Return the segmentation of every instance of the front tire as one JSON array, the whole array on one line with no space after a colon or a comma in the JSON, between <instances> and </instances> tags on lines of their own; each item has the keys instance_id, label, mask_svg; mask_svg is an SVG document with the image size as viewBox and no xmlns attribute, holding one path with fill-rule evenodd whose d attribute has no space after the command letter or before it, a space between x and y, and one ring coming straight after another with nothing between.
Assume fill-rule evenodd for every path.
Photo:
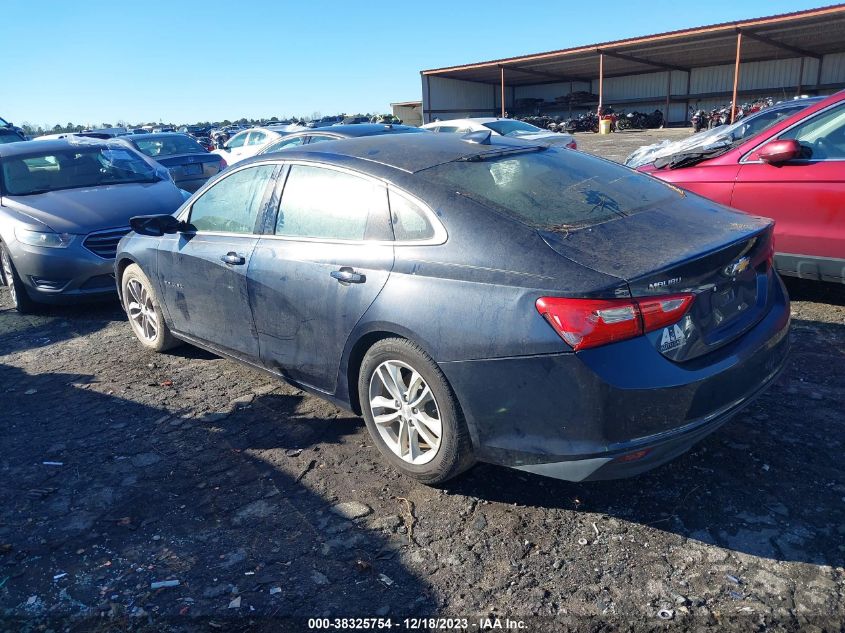
<instances>
[{"instance_id":1,"label":"front tire","mask_svg":"<svg viewBox=\"0 0 845 633\"><path fill-rule=\"evenodd\" d=\"M36 311L38 304L31 299L27 293L23 283L12 262L10 253L4 243L0 243L0 276L9 290L13 306L20 314L29 314Z\"/></svg>"},{"instance_id":2,"label":"front tire","mask_svg":"<svg viewBox=\"0 0 845 633\"><path fill-rule=\"evenodd\" d=\"M136 264L130 264L125 270L121 279L121 291L122 301L134 334L141 344L151 351L162 352L177 346L181 343L173 337L165 321L160 304L150 281L140 267Z\"/></svg>"},{"instance_id":3,"label":"front tire","mask_svg":"<svg viewBox=\"0 0 845 633\"><path fill-rule=\"evenodd\" d=\"M471 467L475 462L469 436L463 416L454 393L437 365L419 346L405 339L391 338L379 341L369 349L362 362L358 385L359 399L368 430L379 451L395 469L424 483L433 485L443 483Z\"/></svg>"}]
</instances>

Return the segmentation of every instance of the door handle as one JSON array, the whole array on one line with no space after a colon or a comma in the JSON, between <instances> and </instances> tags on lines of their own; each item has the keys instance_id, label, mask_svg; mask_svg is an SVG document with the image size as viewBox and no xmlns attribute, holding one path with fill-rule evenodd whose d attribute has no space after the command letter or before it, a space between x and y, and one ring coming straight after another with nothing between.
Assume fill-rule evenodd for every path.
<instances>
[{"instance_id":1,"label":"door handle","mask_svg":"<svg viewBox=\"0 0 845 633\"><path fill-rule=\"evenodd\" d=\"M355 272L353 268L349 267L343 267L338 270L330 272L331 276L337 280L340 284L347 285L353 283L366 283L366 276L362 274Z\"/></svg>"},{"instance_id":2,"label":"door handle","mask_svg":"<svg viewBox=\"0 0 845 633\"><path fill-rule=\"evenodd\" d=\"M220 258L224 263L231 265L243 265L245 262L245 258L242 256L234 252L230 252Z\"/></svg>"}]
</instances>

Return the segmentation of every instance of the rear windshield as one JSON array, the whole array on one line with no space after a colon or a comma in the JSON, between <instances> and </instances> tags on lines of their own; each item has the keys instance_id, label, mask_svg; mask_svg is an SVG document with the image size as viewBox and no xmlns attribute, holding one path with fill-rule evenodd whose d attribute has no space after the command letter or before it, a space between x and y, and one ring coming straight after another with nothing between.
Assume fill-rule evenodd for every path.
<instances>
[{"instance_id":1,"label":"rear windshield","mask_svg":"<svg viewBox=\"0 0 845 633\"><path fill-rule=\"evenodd\" d=\"M141 152L151 157L160 157L180 154L197 153L206 153L206 150L200 146L192 137L175 135L170 137L165 137L146 139L135 139L134 142Z\"/></svg>"},{"instance_id":2,"label":"rear windshield","mask_svg":"<svg viewBox=\"0 0 845 633\"><path fill-rule=\"evenodd\" d=\"M503 136L518 136L522 134L534 134L545 131L540 128L524 122L515 120L501 120L499 121L484 123L483 125Z\"/></svg>"},{"instance_id":3,"label":"rear windshield","mask_svg":"<svg viewBox=\"0 0 845 633\"><path fill-rule=\"evenodd\" d=\"M160 179L152 165L130 150L121 148L74 148L65 150L45 152L41 154L8 157L3 160L0 173L3 189L7 195L29 195L65 189L139 182L154 182Z\"/></svg>"},{"instance_id":4,"label":"rear windshield","mask_svg":"<svg viewBox=\"0 0 845 633\"><path fill-rule=\"evenodd\" d=\"M10 143L15 142L19 142L23 140L19 134L15 131L10 129L0 129L0 144Z\"/></svg>"},{"instance_id":5,"label":"rear windshield","mask_svg":"<svg viewBox=\"0 0 845 633\"><path fill-rule=\"evenodd\" d=\"M449 162L423 171L424 176L463 195L538 229L553 231L592 225L629 215L684 194L653 178L615 164L567 149L548 148L537 151L526 151L478 160Z\"/></svg>"}]
</instances>

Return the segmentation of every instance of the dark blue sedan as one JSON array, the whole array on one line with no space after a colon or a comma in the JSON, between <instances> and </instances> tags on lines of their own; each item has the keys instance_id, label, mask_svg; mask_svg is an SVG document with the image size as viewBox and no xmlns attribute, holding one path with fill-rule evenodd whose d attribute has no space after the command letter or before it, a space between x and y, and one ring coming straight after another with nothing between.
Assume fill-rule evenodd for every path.
<instances>
[{"instance_id":1,"label":"dark blue sedan","mask_svg":"<svg viewBox=\"0 0 845 633\"><path fill-rule=\"evenodd\" d=\"M636 474L668 461L723 424L772 383L783 366L788 350L789 304L784 288L772 267L772 224L725 208L609 162L572 151L482 134L456 135L405 134L326 142L253 158L219 175L194 195L175 216L134 217L133 232L121 242L115 266L123 302L135 334L145 347L159 351L185 341L259 368L364 416L376 447L397 469L426 483L444 482L480 460L569 480L606 479Z\"/></svg>"},{"instance_id":2,"label":"dark blue sedan","mask_svg":"<svg viewBox=\"0 0 845 633\"><path fill-rule=\"evenodd\" d=\"M209 179L227 166L225 161L222 157L207 150L194 138L186 134L170 132L152 134L123 136L122 140L168 169L177 186L189 192L195 192Z\"/></svg>"}]
</instances>

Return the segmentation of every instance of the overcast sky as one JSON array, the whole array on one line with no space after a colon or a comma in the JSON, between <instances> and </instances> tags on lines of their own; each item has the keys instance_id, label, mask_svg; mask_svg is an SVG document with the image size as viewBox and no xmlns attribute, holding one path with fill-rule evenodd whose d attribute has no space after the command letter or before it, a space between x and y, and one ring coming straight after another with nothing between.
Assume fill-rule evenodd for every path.
<instances>
[{"instance_id":1,"label":"overcast sky","mask_svg":"<svg viewBox=\"0 0 845 633\"><path fill-rule=\"evenodd\" d=\"M389 102L421 99L419 70L492 59L822 6L823 2L792 0L709 0L705 2L653 0L486 2L312 2L187 0L0 0L0 116L17 124L98 123L163 121L181 123L210 120L389 111Z\"/></svg>"}]
</instances>

